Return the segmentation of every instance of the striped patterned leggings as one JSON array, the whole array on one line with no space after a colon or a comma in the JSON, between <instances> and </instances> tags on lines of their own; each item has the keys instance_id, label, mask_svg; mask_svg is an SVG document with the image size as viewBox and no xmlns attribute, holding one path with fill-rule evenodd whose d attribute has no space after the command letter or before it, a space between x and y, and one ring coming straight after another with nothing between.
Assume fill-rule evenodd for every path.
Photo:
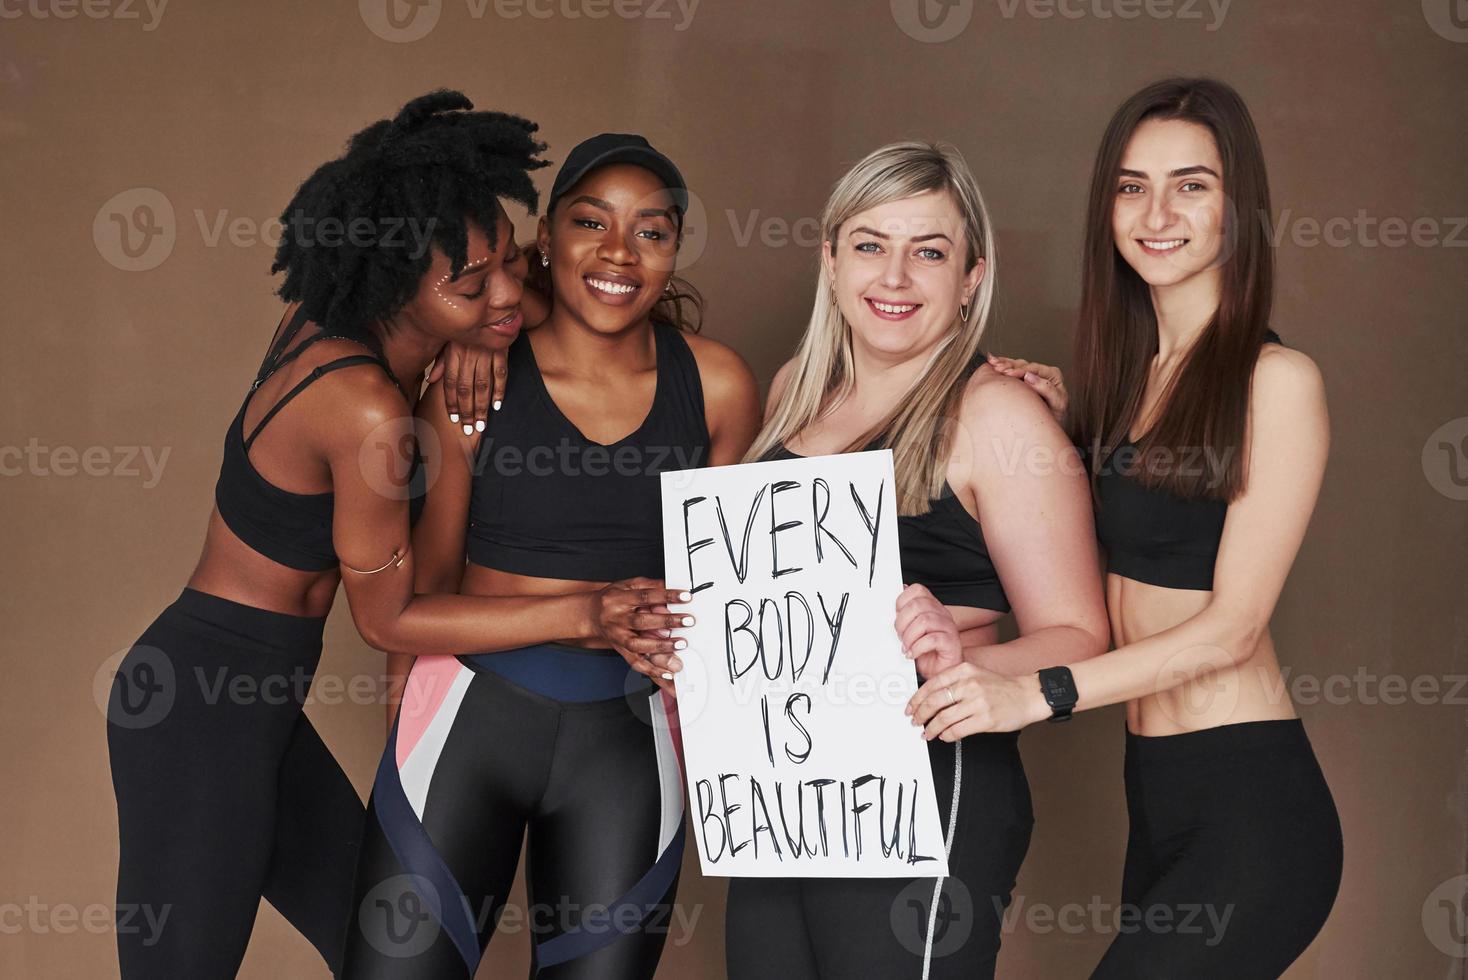
<instances>
[{"instance_id":1,"label":"striped patterned leggings","mask_svg":"<svg viewBox=\"0 0 1468 980\"><path fill-rule=\"evenodd\" d=\"M529 931L534 945L532 976L548 980L652 978L668 932L684 841L681 767L669 700L613 653L545 644L511 651L467 657L427 657L416 660L372 793L343 976L355 980L443 980L472 977L497 924L505 931ZM528 909L506 909L505 902L528 831Z\"/></svg>"}]
</instances>

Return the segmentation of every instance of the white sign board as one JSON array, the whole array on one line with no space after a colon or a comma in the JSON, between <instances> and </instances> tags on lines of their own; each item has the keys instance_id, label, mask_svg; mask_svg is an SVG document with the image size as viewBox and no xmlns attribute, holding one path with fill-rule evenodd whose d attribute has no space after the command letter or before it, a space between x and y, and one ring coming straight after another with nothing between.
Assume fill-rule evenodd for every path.
<instances>
[{"instance_id":1,"label":"white sign board","mask_svg":"<svg viewBox=\"0 0 1468 980\"><path fill-rule=\"evenodd\" d=\"M692 823L705 874L714 876L911 877L947 874L945 852L926 744L902 709L917 687L914 666L903 654L893 621L902 584L891 452L886 450L662 473L665 576L669 588L691 590L695 625L679 632L689 643L680 656L685 668L675 675Z\"/></svg>"}]
</instances>

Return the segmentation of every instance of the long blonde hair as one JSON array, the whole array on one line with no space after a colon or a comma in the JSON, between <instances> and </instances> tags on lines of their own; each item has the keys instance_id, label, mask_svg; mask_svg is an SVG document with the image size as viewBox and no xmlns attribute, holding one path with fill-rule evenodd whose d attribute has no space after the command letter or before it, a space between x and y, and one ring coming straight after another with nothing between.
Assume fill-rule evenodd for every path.
<instances>
[{"instance_id":1,"label":"long blonde hair","mask_svg":"<svg viewBox=\"0 0 1468 980\"><path fill-rule=\"evenodd\" d=\"M906 141L883 146L860 161L836 183L821 218L822 241L830 242L833 256L842 225L856 215L877 206L934 191L949 192L962 215L968 247L966 272L982 257L987 268L968 310L936 347L924 371L887 416L841 451L857 451L875 443L894 452L898 512L907 515L925 513L942 491L954 420L968 378L972 375L993 300L995 276L995 245L989 216L973 175L959 152L949 144ZM850 325L842 315L829 276L820 274L811 318L795 355L786 387L747 455L746 461L758 460L830 412L851 393L855 381Z\"/></svg>"}]
</instances>

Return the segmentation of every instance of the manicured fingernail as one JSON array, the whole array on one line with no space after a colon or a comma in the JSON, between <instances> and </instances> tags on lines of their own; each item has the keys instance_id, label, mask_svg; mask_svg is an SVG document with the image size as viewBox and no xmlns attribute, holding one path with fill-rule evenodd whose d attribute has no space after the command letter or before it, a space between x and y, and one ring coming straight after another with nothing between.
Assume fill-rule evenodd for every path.
<instances>
[{"instance_id":1,"label":"manicured fingernail","mask_svg":"<svg viewBox=\"0 0 1468 980\"><path fill-rule=\"evenodd\" d=\"M681 622L682 626L692 626L694 623L694 618L691 616L683 616Z\"/></svg>"},{"instance_id":2,"label":"manicured fingernail","mask_svg":"<svg viewBox=\"0 0 1468 980\"><path fill-rule=\"evenodd\" d=\"M667 672L663 672L661 676L665 680L673 680L673 675Z\"/></svg>"},{"instance_id":3,"label":"manicured fingernail","mask_svg":"<svg viewBox=\"0 0 1468 980\"><path fill-rule=\"evenodd\" d=\"M676 639L673 644L675 649L681 650L687 648L687 641L683 639Z\"/></svg>"},{"instance_id":4,"label":"manicured fingernail","mask_svg":"<svg viewBox=\"0 0 1468 980\"><path fill-rule=\"evenodd\" d=\"M486 424L484 420L476 420L474 427L477 432L482 432L486 429Z\"/></svg>"},{"instance_id":5,"label":"manicured fingernail","mask_svg":"<svg viewBox=\"0 0 1468 980\"><path fill-rule=\"evenodd\" d=\"M683 602L690 602L692 597L690 592L680 592L678 596L678 601Z\"/></svg>"},{"instance_id":6,"label":"manicured fingernail","mask_svg":"<svg viewBox=\"0 0 1468 980\"><path fill-rule=\"evenodd\" d=\"M472 435L474 431L472 426L468 424L463 425L464 434L467 436Z\"/></svg>"},{"instance_id":7,"label":"manicured fingernail","mask_svg":"<svg viewBox=\"0 0 1468 980\"><path fill-rule=\"evenodd\" d=\"M450 413L450 417L451 423L458 424L459 422L459 415L456 413Z\"/></svg>"},{"instance_id":8,"label":"manicured fingernail","mask_svg":"<svg viewBox=\"0 0 1468 980\"><path fill-rule=\"evenodd\" d=\"M502 405L502 400L495 400L493 403L493 411L499 411Z\"/></svg>"}]
</instances>

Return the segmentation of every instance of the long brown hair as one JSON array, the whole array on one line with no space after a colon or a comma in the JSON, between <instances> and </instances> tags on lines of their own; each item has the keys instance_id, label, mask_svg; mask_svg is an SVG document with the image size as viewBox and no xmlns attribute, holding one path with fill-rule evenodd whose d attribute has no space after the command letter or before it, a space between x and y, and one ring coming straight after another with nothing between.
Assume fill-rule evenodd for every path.
<instances>
[{"instance_id":1,"label":"long brown hair","mask_svg":"<svg viewBox=\"0 0 1468 980\"><path fill-rule=\"evenodd\" d=\"M1219 306L1161 393L1155 421L1137 443L1140 460L1196 460L1201 465L1139 466L1136 475L1146 486L1164 488L1186 498L1232 499L1242 490L1247 476L1243 462L1251 375L1268 328L1272 300L1273 260L1266 223L1271 212L1266 172L1259 138L1247 107L1233 88L1212 78L1176 78L1153 83L1126 100L1111 119L1098 150L1089 193L1080 320L1074 349L1075 396L1071 411L1071 436L1087 453L1093 478L1137 421L1151 362L1158 351L1157 321L1148 286L1119 253L1114 243L1112 219L1120 161L1135 130L1146 119L1181 120L1208 127L1220 151L1225 202L1220 258L1221 294Z\"/></svg>"}]
</instances>

